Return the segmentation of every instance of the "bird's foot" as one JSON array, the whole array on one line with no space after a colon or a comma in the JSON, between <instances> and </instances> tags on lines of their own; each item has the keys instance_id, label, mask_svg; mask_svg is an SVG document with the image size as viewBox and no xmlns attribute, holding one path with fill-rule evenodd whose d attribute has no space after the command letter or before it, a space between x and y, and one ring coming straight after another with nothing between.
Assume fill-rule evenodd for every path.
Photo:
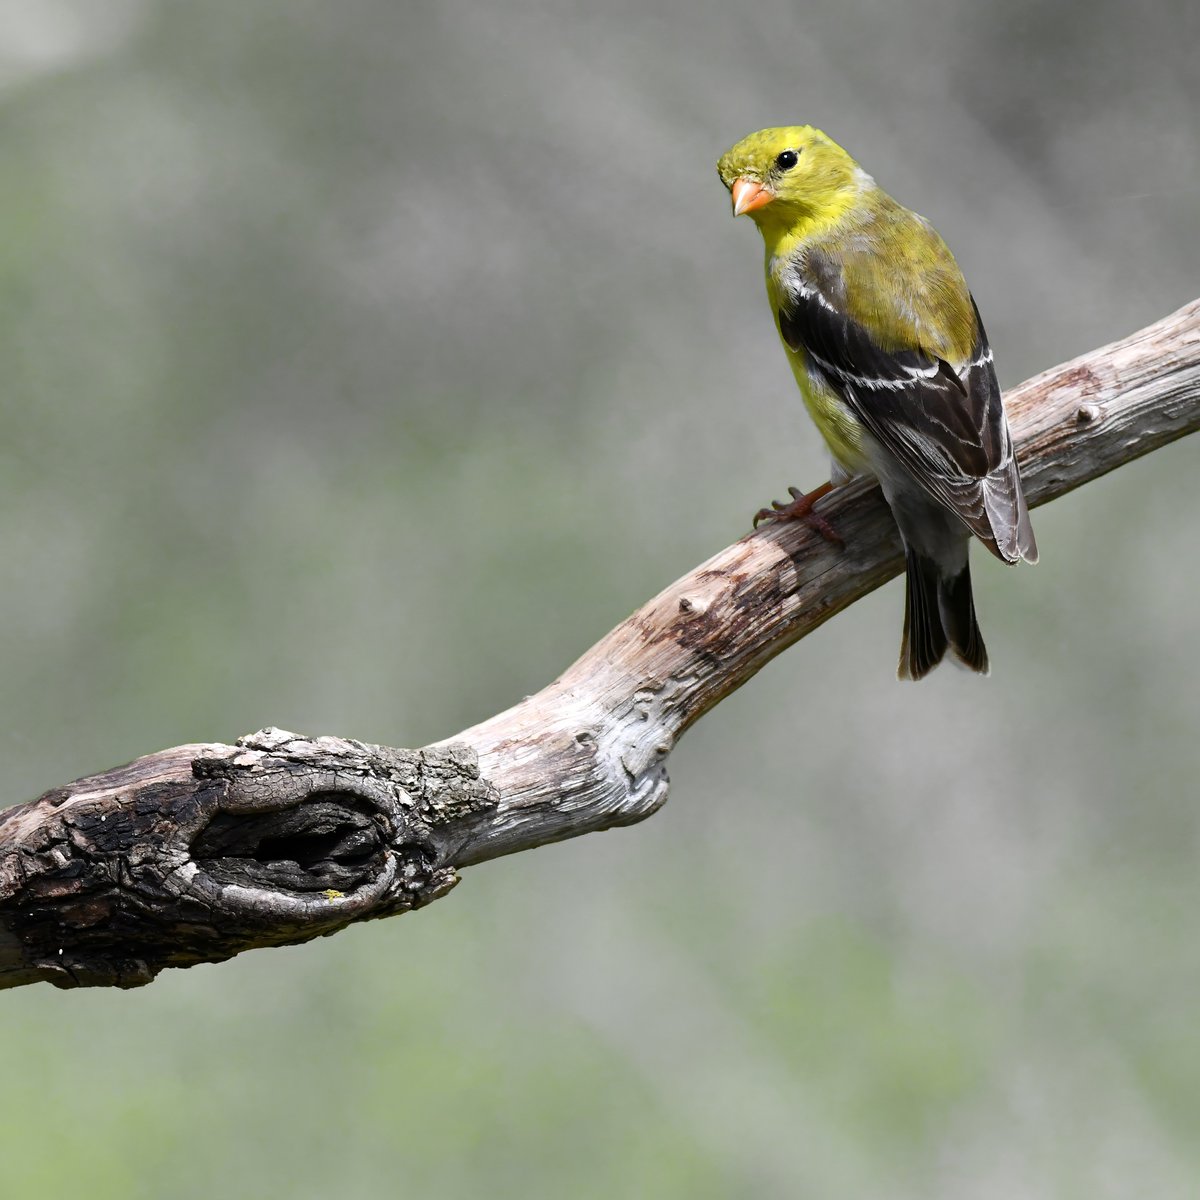
<instances>
[{"instance_id":1,"label":"bird's foot","mask_svg":"<svg viewBox=\"0 0 1200 1200\"><path fill-rule=\"evenodd\" d=\"M797 487L789 487L788 491L792 498L791 503L772 502L771 507L759 509L752 520L755 527L763 520L783 521L804 520L819 532L826 540L843 547L845 543L826 519L814 511L816 501L828 494L833 486L829 481L808 493L802 493Z\"/></svg>"}]
</instances>

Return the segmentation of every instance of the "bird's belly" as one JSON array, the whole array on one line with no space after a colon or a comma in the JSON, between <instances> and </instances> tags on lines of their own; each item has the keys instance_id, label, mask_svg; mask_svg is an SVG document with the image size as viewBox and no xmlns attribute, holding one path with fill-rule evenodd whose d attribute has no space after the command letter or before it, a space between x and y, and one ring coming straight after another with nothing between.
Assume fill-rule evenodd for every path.
<instances>
[{"instance_id":1,"label":"bird's belly","mask_svg":"<svg viewBox=\"0 0 1200 1200\"><path fill-rule=\"evenodd\" d=\"M862 424L845 403L825 383L823 379L810 371L803 351L790 351L788 356L808 413L824 439L835 461L850 475L872 475L876 473L871 460L871 438Z\"/></svg>"}]
</instances>

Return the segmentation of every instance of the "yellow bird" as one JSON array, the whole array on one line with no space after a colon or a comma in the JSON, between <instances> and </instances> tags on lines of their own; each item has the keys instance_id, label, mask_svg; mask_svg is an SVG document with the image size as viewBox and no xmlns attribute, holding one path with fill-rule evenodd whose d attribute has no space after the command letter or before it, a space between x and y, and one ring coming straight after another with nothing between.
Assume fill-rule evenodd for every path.
<instances>
[{"instance_id":1,"label":"yellow bird","mask_svg":"<svg viewBox=\"0 0 1200 1200\"><path fill-rule=\"evenodd\" d=\"M755 518L791 519L808 515L816 499L855 475L876 478L897 522L906 550L906 605L898 675L918 680L940 662L948 650L973 671L988 673L988 657L976 619L967 555L971 533L1004 563L1036 562L1038 555L990 349L974 300L948 247L928 221L897 203L831 138L808 125L760 130L737 143L718 162L719 175L732 196L734 215L750 214L765 239L767 291L775 321L808 412L827 443L831 457L831 482L804 496L793 488L794 503L763 510Z\"/></svg>"}]
</instances>

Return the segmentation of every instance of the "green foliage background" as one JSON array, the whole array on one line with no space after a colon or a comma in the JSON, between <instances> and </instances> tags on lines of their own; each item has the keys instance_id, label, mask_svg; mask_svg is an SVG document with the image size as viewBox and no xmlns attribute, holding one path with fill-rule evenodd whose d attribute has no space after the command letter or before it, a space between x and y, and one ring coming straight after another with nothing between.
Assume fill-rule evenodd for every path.
<instances>
[{"instance_id":1,"label":"green foliage background","mask_svg":"<svg viewBox=\"0 0 1200 1200\"><path fill-rule=\"evenodd\" d=\"M763 3L313 0L40 0L0 6L0 732L6 801L181 741L226 740L267 724L411 746L448 735L540 687L640 601L742 532L756 506L826 471L770 328L754 229L732 221L712 164L730 142L761 125L807 119L830 130L897 196L936 221L968 272L1007 384L1157 319L1200 291L1200 94L1195 3ZM1007 572L979 555L976 588L996 671L987 683L946 671L916 688L892 680L903 601L895 583L829 624L712 713L672 757L672 802L646 825L471 869L455 895L417 916L162 979L130 995L24 989L0 996L0 1158L5 1194L41 1197L471 1197L1187 1197L1200 1174L1197 738L1197 448L1184 441L1035 514L1043 564Z\"/></svg>"}]
</instances>

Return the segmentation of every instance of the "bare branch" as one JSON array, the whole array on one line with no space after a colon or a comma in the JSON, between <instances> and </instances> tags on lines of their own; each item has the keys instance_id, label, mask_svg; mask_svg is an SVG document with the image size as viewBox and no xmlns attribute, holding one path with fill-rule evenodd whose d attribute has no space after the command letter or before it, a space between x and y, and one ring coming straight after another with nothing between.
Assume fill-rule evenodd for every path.
<instances>
[{"instance_id":1,"label":"bare branch","mask_svg":"<svg viewBox=\"0 0 1200 1200\"><path fill-rule=\"evenodd\" d=\"M0 815L0 988L46 979L59 986L143 984L165 967L221 960L248 948L305 941L352 923L418 908L450 890L461 867L556 840L641 820L666 801L668 753L689 726L782 650L901 571L902 553L894 523L877 490L860 483L836 491L820 507L846 540L837 550L801 524L767 527L742 538L646 603L539 694L439 745L415 751L266 730L231 745L177 746L59 789ZM1039 505L1200 427L1200 307L1200 300L1137 334L1037 376L1009 393L1007 403L1031 504Z\"/></svg>"}]
</instances>

